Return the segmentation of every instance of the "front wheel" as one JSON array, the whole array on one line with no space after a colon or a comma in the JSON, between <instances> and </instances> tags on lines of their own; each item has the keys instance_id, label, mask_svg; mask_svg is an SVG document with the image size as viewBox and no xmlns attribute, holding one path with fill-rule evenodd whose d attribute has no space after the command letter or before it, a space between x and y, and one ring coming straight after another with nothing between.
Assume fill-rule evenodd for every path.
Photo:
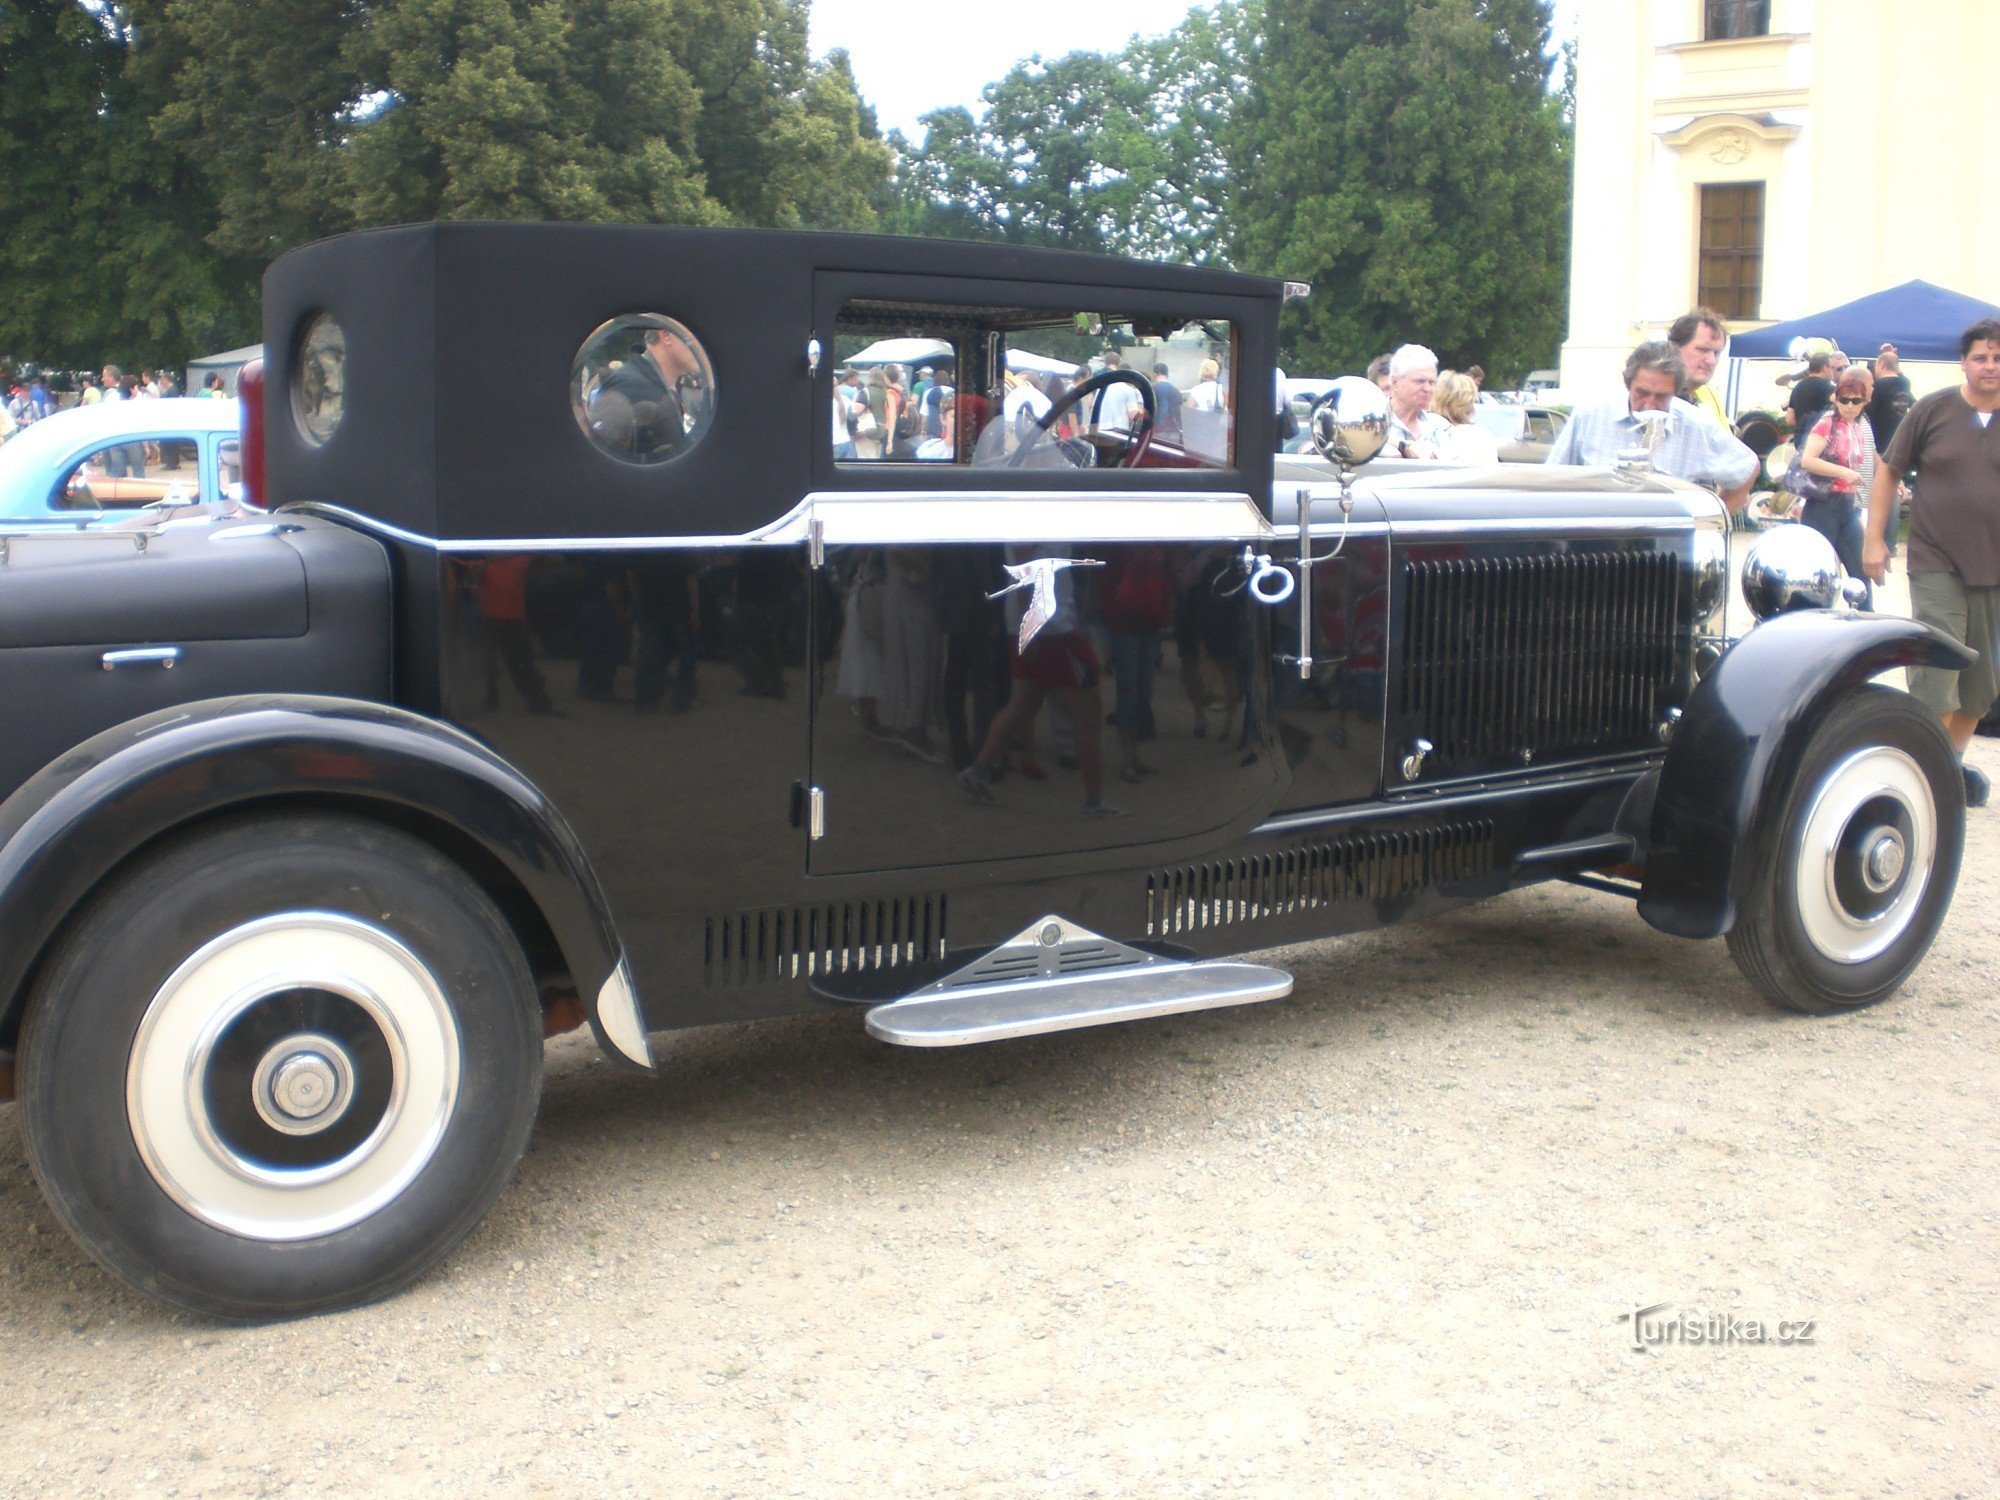
<instances>
[{"instance_id":1,"label":"front wheel","mask_svg":"<svg viewBox=\"0 0 2000 1500\"><path fill-rule=\"evenodd\" d=\"M1901 692L1869 685L1839 704L1813 732L1780 804L1769 812L1768 859L1727 940L1741 972L1768 998L1783 1007L1817 1015L1860 1008L1892 995L1926 955L1951 901L1964 843L1964 791L1955 751L1936 716Z\"/></svg>"},{"instance_id":2,"label":"front wheel","mask_svg":"<svg viewBox=\"0 0 2000 1500\"><path fill-rule=\"evenodd\" d=\"M21 1044L21 1113L30 1162L56 1214L94 1257L139 1289L193 1311L243 1319L294 1315L384 1296L421 1275L472 1229L504 1187L525 1147L539 1096L542 1050L534 987L518 944L495 905L460 868L414 837L361 820L315 816L261 816L195 835L120 875L73 924L38 982Z\"/></svg>"}]
</instances>

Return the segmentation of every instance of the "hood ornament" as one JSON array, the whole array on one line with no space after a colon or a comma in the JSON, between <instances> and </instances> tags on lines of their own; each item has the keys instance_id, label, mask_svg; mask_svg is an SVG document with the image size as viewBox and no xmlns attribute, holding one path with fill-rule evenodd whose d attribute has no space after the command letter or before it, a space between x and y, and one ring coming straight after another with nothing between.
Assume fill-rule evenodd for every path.
<instances>
[{"instance_id":1,"label":"hood ornament","mask_svg":"<svg viewBox=\"0 0 2000 1500\"><path fill-rule=\"evenodd\" d=\"M1105 566L1101 560L1050 557L1033 559L1020 564L1003 564L1004 569L1014 581L985 597L992 601L1026 587L1033 590L1020 622L1017 650L1024 654L1029 644L1057 613L1056 590L1057 574L1064 568Z\"/></svg>"}]
</instances>

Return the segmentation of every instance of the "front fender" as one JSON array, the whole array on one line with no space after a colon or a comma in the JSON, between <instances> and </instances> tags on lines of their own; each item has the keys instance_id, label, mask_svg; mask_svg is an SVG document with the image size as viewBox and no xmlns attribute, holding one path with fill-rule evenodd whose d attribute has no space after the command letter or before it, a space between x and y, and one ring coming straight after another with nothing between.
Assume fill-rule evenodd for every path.
<instances>
[{"instance_id":1,"label":"front fender","mask_svg":"<svg viewBox=\"0 0 2000 1500\"><path fill-rule=\"evenodd\" d=\"M595 875L560 811L524 775L480 742L446 724L389 705L305 695L258 695L207 700L163 710L101 732L29 779L0 806L0 1040L15 1036L36 966L67 918L121 863L152 841L215 814L285 799L404 810L476 847L513 877L547 923L601 1044L627 1061L650 1069L650 1054L620 943Z\"/></svg>"},{"instance_id":2,"label":"front fender","mask_svg":"<svg viewBox=\"0 0 2000 1500\"><path fill-rule=\"evenodd\" d=\"M1660 779L1638 912L1649 924L1674 935L1706 939L1727 933L1736 921L1740 893L1755 875L1754 845L1761 812L1786 786L1809 729L1834 701L1891 667L1924 666L1961 669L1977 659L1977 654L1944 633L1900 616L1805 610L1781 616L1756 627L1728 651L1701 682L1676 730Z\"/></svg>"}]
</instances>

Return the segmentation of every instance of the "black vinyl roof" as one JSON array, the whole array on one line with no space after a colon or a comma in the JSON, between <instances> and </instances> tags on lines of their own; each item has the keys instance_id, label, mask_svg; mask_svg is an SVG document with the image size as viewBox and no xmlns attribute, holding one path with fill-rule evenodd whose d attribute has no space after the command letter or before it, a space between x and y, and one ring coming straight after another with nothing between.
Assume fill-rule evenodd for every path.
<instances>
[{"instance_id":1,"label":"black vinyl roof","mask_svg":"<svg viewBox=\"0 0 2000 1500\"><path fill-rule=\"evenodd\" d=\"M281 256L265 275L267 467L273 504L315 501L339 505L424 535L453 539L743 535L780 518L816 487L996 484L993 472L834 469L826 451L832 358L808 373L809 339L832 351L834 314L847 299L986 301L1005 306L1083 307L1108 313L1228 317L1237 327L1240 390L1270 384L1282 282L1228 272L1037 248L871 235L650 226L483 223L443 223L350 233ZM704 440L670 464L624 465L591 447L572 412L568 385L578 349L595 328L620 315L649 312L675 318L699 339L715 367L715 419ZM322 312L340 324L347 350L341 424L321 447L309 442L292 418L293 362L307 326ZM1235 470L1146 470L1099 476L1107 487L1221 489L1268 494L1272 414L1263 401L1241 403ZM1057 486L1063 476L1006 471L1009 486Z\"/></svg>"}]
</instances>

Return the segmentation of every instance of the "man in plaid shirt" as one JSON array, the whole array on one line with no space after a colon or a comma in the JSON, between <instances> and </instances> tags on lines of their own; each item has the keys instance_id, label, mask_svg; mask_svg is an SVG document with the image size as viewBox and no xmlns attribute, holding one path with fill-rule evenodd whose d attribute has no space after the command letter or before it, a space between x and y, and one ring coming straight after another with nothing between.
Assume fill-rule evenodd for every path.
<instances>
[{"instance_id":1,"label":"man in plaid shirt","mask_svg":"<svg viewBox=\"0 0 2000 1500\"><path fill-rule=\"evenodd\" d=\"M1637 415L1643 412L1665 412L1666 434L1651 454L1652 469L1714 488L1732 512L1747 502L1749 485L1758 470L1758 457L1730 432L1710 421L1698 408L1674 395L1683 376L1681 361L1670 343L1659 341L1639 345L1627 359L1624 374L1626 399L1578 407L1559 435L1546 462L1613 467L1626 451L1642 449L1648 420Z\"/></svg>"}]
</instances>

